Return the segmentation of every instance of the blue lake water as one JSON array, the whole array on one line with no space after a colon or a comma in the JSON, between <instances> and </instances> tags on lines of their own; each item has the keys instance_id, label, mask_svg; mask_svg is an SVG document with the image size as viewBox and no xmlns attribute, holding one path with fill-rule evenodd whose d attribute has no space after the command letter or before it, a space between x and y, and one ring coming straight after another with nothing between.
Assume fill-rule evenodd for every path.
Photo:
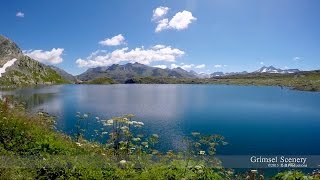
<instances>
[{"instance_id":1,"label":"blue lake water","mask_svg":"<svg viewBox=\"0 0 320 180\"><path fill-rule=\"evenodd\" d=\"M106 119L131 113L136 115L136 119L145 123L144 129L145 133L156 133L160 135L160 146L164 149L179 149L182 143L182 139L193 131L197 131L206 134L219 134L224 136L229 145L218 149L218 154L247 155L257 154L266 155L275 155L279 154L288 155L316 155L320 154L320 93L296 91L274 87L234 86L226 85L61 85L36 88L21 89L9 92L2 92L2 94L10 94L27 103L27 106L35 111L42 110L57 116L57 128L70 135L74 133L76 121L76 112L91 113L89 120L89 129L99 129L100 125L94 120L96 116Z\"/></svg>"}]
</instances>

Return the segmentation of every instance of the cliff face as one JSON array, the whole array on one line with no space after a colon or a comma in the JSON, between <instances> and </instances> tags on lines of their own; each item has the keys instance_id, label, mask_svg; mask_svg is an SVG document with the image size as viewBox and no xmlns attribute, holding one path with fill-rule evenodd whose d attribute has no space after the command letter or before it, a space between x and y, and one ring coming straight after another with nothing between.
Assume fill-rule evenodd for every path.
<instances>
[{"instance_id":1,"label":"cliff face","mask_svg":"<svg viewBox=\"0 0 320 180\"><path fill-rule=\"evenodd\" d=\"M0 67L3 67L3 65L14 58L18 58L22 56L23 56L23 54L22 52L16 44L9 39L5 37L0 35Z\"/></svg>"}]
</instances>

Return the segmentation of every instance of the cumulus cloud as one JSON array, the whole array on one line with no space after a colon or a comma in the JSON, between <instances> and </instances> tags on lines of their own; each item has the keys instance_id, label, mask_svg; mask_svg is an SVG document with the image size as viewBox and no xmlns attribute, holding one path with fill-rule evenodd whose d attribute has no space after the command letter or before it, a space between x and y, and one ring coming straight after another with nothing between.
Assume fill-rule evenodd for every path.
<instances>
[{"instance_id":1,"label":"cumulus cloud","mask_svg":"<svg viewBox=\"0 0 320 180\"><path fill-rule=\"evenodd\" d=\"M24 15L26 15L22 12L20 11L16 13L16 17L19 17L24 18Z\"/></svg>"},{"instance_id":2,"label":"cumulus cloud","mask_svg":"<svg viewBox=\"0 0 320 180\"><path fill-rule=\"evenodd\" d=\"M125 41L124 43L125 39L123 35L122 34L118 34L120 35L117 35L111 38L108 38L99 42L99 44L103 45L104 46L117 46L125 43Z\"/></svg>"},{"instance_id":3,"label":"cumulus cloud","mask_svg":"<svg viewBox=\"0 0 320 180\"><path fill-rule=\"evenodd\" d=\"M174 63L170 65L170 69L178 68L179 67L185 70L189 70L194 68L199 69L204 68L205 66L205 64L196 65L194 64L188 64L180 63L180 65L176 64L174 64Z\"/></svg>"},{"instance_id":4,"label":"cumulus cloud","mask_svg":"<svg viewBox=\"0 0 320 180\"><path fill-rule=\"evenodd\" d=\"M186 29L191 22L197 19L195 17L194 18L191 12L187 11L183 10L185 11L179 12L170 20L169 25L171 28L179 30Z\"/></svg>"},{"instance_id":5,"label":"cumulus cloud","mask_svg":"<svg viewBox=\"0 0 320 180\"><path fill-rule=\"evenodd\" d=\"M62 62L63 61L62 57L64 50L63 48L54 48L50 51L38 50L30 50L24 51L24 53L25 55L30 57L40 62L51 64L58 64Z\"/></svg>"},{"instance_id":6,"label":"cumulus cloud","mask_svg":"<svg viewBox=\"0 0 320 180\"><path fill-rule=\"evenodd\" d=\"M200 69L205 68L207 66L204 64L199 65L195 66L195 68Z\"/></svg>"},{"instance_id":7,"label":"cumulus cloud","mask_svg":"<svg viewBox=\"0 0 320 180\"><path fill-rule=\"evenodd\" d=\"M215 67L213 68L218 68L227 67L227 65L217 64L213 66Z\"/></svg>"},{"instance_id":8,"label":"cumulus cloud","mask_svg":"<svg viewBox=\"0 0 320 180\"><path fill-rule=\"evenodd\" d=\"M167 14L170 8L166 7L163 7L161 6L159 7L154 10L153 11L153 16L152 18L153 20L158 19L162 17Z\"/></svg>"},{"instance_id":9,"label":"cumulus cloud","mask_svg":"<svg viewBox=\"0 0 320 180\"><path fill-rule=\"evenodd\" d=\"M303 58L299 57L294 57L293 60L295 61L299 61Z\"/></svg>"},{"instance_id":10,"label":"cumulus cloud","mask_svg":"<svg viewBox=\"0 0 320 180\"><path fill-rule=\"evenodd\" d=\"M156 65L152 67L154 67L164 69L168 68L167 67L166 65Z\"/></svg>"},{"instance_id":11,"label":"cumulus cloud","mask_svg":"<svg viewBox=\"0 0 320 180\"><path fill-rule=\"evenodd\" d=\"M77 59L76 62L79 67L91 67L106 66L114 64L118 64L122 62L132 62L130 63L137 62L143 64L149 65L153 62L159 61L170 62L175 62L177 58L182 56L186 53L179 49L168 46L161 45L157 45L145 50L143 47L129 50L128 47L120 49L115 50L110 53L101 53L98 55L90 54L93 55L85 59Z\"/></svg>"},{"instance_id":12,"label":"cumulus cloud","mask_svg":"<svg viewBox=\"0 0 320 180\"><path fill-rule=\"evenodd\" d=\"M155 32L159 32L165 29L168 29L170 27L168 26L169 20L167 19L163 19L159 21L158 20L158 24L155 30Z\"/></svg>"},{"instance_id":13,"label":"cumulus cloud","mask_svg":"<svg viewBox=\"0 0 320 180\"><path fill-rule=\"evenodd\" d=\"M170 69L172 69L180 67L181 66L179 66L176 64L171 64L170 67Z\"/></svg>"},{"instance_id":14,"label":"cumulus cloud","mask_svg":"<svg viewBox=\"0 0 320 180\"><path fill-rule=\"evenodd\" d=\"M157 22L158 24L155 30L155 32L160 32L164 30L169 29L182 30L188 28L189 24L198 19L194 17L191 12L184 10L184 11L176 13L170 21L167 19L163 19Z\"/></svg>"}]
</instances>

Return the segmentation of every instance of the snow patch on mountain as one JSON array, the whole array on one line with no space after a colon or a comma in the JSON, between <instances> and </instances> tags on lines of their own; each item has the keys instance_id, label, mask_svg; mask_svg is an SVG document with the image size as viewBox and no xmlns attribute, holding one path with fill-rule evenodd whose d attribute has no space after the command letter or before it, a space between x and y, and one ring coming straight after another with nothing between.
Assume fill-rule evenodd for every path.
<instances>
[{"instance_id":1,"label":"snow patch on mountain","mask_svg":"<svg viewBox=\"0 0 320 180\"><path fill-rule=\"evenodd\" d=\"M14 64L17 59L15 58L5 63L1 69L0 67L0 77L2 77L2 74L6 72L6 69Z\"/></svg>"}]
</instances>

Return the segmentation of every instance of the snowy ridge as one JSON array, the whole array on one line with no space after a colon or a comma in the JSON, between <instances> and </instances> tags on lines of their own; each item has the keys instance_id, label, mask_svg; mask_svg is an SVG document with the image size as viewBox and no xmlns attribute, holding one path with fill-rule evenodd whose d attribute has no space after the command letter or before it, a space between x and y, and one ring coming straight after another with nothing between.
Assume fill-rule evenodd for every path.
<instances>
[{"instance_id":1,"label":"snowy ridge","mask_svg":"<svg viewBox=\"0 0 320 180\"><path fill-rule=\"evenodd\" d=\"M1 69L0 67L0 77L2 77L2 74L6 72L6 69L14 64L17 59L15 58L5 63Z\"/></svg>"}]
</instances>

